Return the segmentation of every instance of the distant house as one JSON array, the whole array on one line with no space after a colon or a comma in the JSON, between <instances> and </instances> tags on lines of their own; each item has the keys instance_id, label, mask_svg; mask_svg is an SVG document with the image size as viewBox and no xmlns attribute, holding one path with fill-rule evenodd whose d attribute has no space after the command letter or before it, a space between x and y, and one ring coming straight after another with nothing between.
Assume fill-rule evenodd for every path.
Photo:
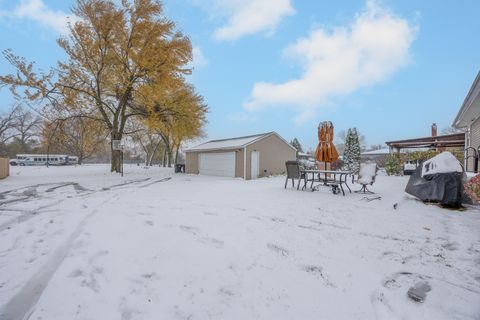
<instances>
[{"instance_id":1,"label":"distant house","mask_svg":"<svg viewBox=\"0 0 480 320\"><path fill-rule=\"evenodd\" d=\"M478 166L478 153L480 146L480 71L476 77L455 119L452 126L458 129L465 130L465 146L467 157L465 165L467 171L478 171L474 169Z\"/></svg>"},{"instance_id":2,"label":"distant house","mask_svg":"<svg viewBox=\"0 0 480 320\"><path fill-rule=\"evenodd\" d=\"M367 151L361 153L361 159L362 161L366 161L368 160L376 162L378 166L383 167L385 162L385 160L388 154L390 154L390 148L384 148L380 149Z\"/></svg>"},{"instance_id":3,"label":"distant house","mask_svg":"<svg viewBox=\"0 0 480 320\"><path fill-rule=\"evenodd\" d=\"M275 132L217 140L212 140L186 150L186 173L221 176L232 177L240 177L247 180L267 176L274 174L281 174L285 172L285 161L296 159L296 149Z\"/></svg>"}]
</instances>

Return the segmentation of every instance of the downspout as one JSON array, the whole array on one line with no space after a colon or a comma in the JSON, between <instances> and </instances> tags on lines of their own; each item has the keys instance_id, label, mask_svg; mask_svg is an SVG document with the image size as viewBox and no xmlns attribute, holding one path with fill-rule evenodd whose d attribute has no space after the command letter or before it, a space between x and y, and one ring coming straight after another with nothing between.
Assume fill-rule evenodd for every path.
<instances>
[{"instance_id":1,"label":"downspout","mask_svg":"<svg viewBox=\"0 0 480 320\"><path fill-rule=\"evenodd\" d=\"M244 180L247 180L246 173L246 158L247 160L246 152L247 154L246 149L248 148L244 147Z\"/></svg>"}]
</instances>

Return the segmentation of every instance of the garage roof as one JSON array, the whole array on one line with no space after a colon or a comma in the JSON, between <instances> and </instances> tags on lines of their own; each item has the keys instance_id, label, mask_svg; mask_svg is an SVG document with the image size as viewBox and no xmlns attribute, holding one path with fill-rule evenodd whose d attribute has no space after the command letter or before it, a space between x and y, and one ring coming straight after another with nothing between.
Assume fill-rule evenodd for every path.
<instances>
[{"instance_id":1,"label":"garage roof","mask_svg":"<svg viewBox=\"0 0 480 320\"><path fill-rule=\"evenodd\" d=\"M297 150L293 147L280 136L275 132L269 132L265 133L247 136L237 137L225 139L213 140L206 142L194 147L188 149L186 152L203 151L225 150L229 150L243 148L257 141L272 135L276 135L293 149Z\"/></svg>"}]
</instances>

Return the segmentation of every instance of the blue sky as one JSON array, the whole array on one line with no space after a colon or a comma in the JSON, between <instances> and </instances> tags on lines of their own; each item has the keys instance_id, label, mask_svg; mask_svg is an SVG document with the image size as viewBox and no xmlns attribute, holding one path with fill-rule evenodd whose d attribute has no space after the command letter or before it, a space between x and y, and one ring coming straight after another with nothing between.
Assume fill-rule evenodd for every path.
<instances>
[{"instance_id":1,"label":"blue sky","mask_svg":"<svg viewBox=\"0 0 480 320\"><path fill-rule=\"evenodd\" d=\"M191 40L194 47L194 72L190 79L205 98L210 110L206 131L210 139L272 131L276 131L289 141L296 136L305 147L314 147L316 143L316 127L320 121L331 120L338 132L354 126L366 137L367 146L390 140L429 135L431 123L436 122L440 129L450 126L480 67L480 43L477 39L480 22L478 15L480 4L479 0L445 1L388 0L378 1L234 0L164 0L164 11ZM0 50L9 48L46 69L64 56L55 41L65 29L66 16L74 2L69 0L0 0ZM6 108L14 101L6 88L0 90L0 109ZM13 71L4 58L0 58L0 74Z\"/></svg>"}]
</instances>

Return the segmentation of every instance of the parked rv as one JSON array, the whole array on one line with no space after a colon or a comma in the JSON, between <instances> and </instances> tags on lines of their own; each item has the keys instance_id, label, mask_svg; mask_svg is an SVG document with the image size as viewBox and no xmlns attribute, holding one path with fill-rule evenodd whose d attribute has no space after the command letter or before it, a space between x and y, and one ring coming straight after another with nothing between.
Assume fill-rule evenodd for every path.
<instances>
[{"instance_id":1,"label":"parked rv","mask_svg":"<svg viewBox=\"0 0 480 320\"><path fill-rule=\"evenodd\" d=\"M10 160L10 165L15 166L17 165L22 166L47 165L59 165L78 164L78 157L66 155L58 154L18 154L15 159Z\"/></svg>"}]
</instances>

